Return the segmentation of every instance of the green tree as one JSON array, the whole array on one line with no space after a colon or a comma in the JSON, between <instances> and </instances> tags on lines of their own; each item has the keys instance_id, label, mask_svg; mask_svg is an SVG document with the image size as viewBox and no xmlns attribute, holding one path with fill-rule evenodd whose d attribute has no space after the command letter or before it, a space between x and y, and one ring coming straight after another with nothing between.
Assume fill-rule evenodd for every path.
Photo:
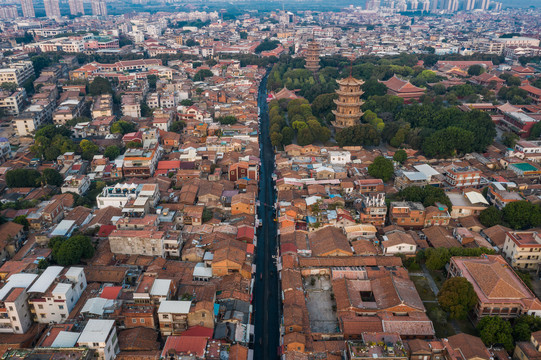
<instances>
[{"instance_id":1,"label":"green tree","mask_svg":"<svg viewBox=\"0 0 541 360\"><path fill-rule=\"evenodd\" d=\"M20 215L16 217L15 217L13 221L14 223L18 224L23 225L25 231L28 231L30 224L25 215Z\"/></svg>"},{"instance_id":2,"label":"green tree","mask_svg":"<svg viewBox=\"0 0 541 360\"><path fill-rule=\"evenodd\" d=\"M0 84L0 88L10 93L14 92L17 88L18 86L16 83L12 82L4 82Z\"/></svg>"},{"instance_id":3,"label":"green tree","mask_svg":"<svg viewBox=\"0 0 541 360\"><path fill-rule=\"evenodd\" d=\"M401 149L398 149L393 156L393 160L397 161L398 163L403 164L407 159L407 154L405 150Z\"/></svg>"},{"instance_id":4,"label":"green tree","mask_svg":"<svg viewBox=\"0 0 541 360\"><path fill-rule=\"evenodd\" d=\"M84 139L80 142L79 146L81 150L82 154L82 158L89 161L93 159L94 155L98 154L99 152L99 146L92 142L92 141L85 139Z\"/></svg>"},{"instance_id":5,"label":"green tree","mask_svg":"<svg viewBox=\"0 0 541 360\"><path fill-rule=\"evenodd\" d=\"M203 214L202 219L203 223L205 223L209 221L213 218L213 211L210 209L206 207L205 207L203 211Z\"/></svg>"},{"instance_id":6,"label":"green tree","mask_svg":"<svg viewBox=\"0 0 541 360\"><path fill-rule=\"evenodd\" d=\"M259 54L264 51L268 51L273 50L279 46L280 42L276 40L272 40L272 41L267 38L266 37L255 49L255 54Z\"/></svg>"},{"instance_id":7,"label":"green tree","mask_svg":"<svg viewBox=\"0 0 541 360\"><path fill-rule=\"evenodd\" d=\"M81 258L88 259L94 255L95 250L89 237L82 235L75 235L66 240L61 237L53 237L49 242L49 247L52 248L52 255L54 260L60 265L65 266L69 266L77 264L80 262Z\"/></svg>"},{"instance_id":8,"label":"green tree","mask_svg":"<svg viewBox=\"0 0 541 360\"><path fill-rule=\"evenodd\" d=\"M194 75L193 80L194 82L203 81L208 77L212 77L213 75L212 71L211 71L207 69L201 69Z\"/></svg>"},{"instance_id":9,"label":"green tree","mask_svg":"<svg viewBox=\"0 0 541 360\"><path fill-rule=\"evenodd\" d=\"M142 148L142 146L143 146L141 142L133 141L128 141L130 142L126 143L126 147L129 148Z\"/></svg>"},{"instance_id":10,"label":"green tree","mask_svg":"<svg viewBox=\"0 0 541 360\"><path fill-rule=\"evenodd\" d=\"M535 332L541 330L541 318L537 316L533 315L522 315L515 319L513 326L513 337L515 341L529 341L532 332Z\"/></svg>"},{"instance_id":11,"label":"green tree","mask_svg":"<svg viewBox=\"0 0 541 360\"><path fill-rule=\"evenodd\" d=\"M466 278L460 277L453 277L445 281L438 295L438 301L442 309L448 313L451 319L465 319L467 315L473 308L477 304L478 298L470 282Z\"/></svg>"},{"instance_id":12,"label":"green tree","mask_svg":"<svg viewBox=\"0 0 541 360\"><path fill-rule=\"evenodd\" d=\"M189 99L185 99L180 102L180 105L185 106L191 106L195 103L191 100Z\"/></svg>"},{"instance_id":13,"label":"green tree","mask_svg":"<svg viewBox=\"0 0 541 360\"><path fill-rule=\"evenodd\" d=\"M144 117L148 117L152 116L153 111L144 101L140 101L141 116Z\"/></svg>"},{"instance_id":14,"label":"green tree","mask_svg":"<svg viewBox=\"0 0 541 360\"><path fill-rule=\"evenodd\" d=\"M470 66L467 71L470 76L476 76L480 75L485 72L485 70L483 66L475 64Z\"/></svg>"},{"instance_id":15,"label":"green tree","mask_svg":"<svg viewBox=\"0 0 541 360\"><path fill-rule=\"evenodd\" d=\"M479 219L482 224L487 227L491 227L497 225L502 224L502 212L495 207L493 206L489 206L491 207L488 207L480 213Z\"/></svg>"},{"instance_id":16,"label":"green tree","mask_svg":"<svg viewBox=\"0 0 541 360\"><path fill-rule=\"evenodd\" d=\"M270 135L271 142L274 147L278 147L282 145L282 139L283 137L281 133L279 132L272 132Z\"/></svg>"},{"instance_id":17,"label":"green tree","mask_svg":"<svg viewBox=\"0 0 541 360\"><path fill-rule=\"evenodd\" d=\"M111 133L118 133L124 135L124 134L134 132L136 128L136 126L134 123L125 121L123 119L112 124L111 129Z\"/></svg>"},{"instance_id":18,"label":"green tree","mask_svg":"<svg viewBox=\"0 0 541 360\"><path fill-rule=\"evenodd\" d=\"M512 229L525 229L537 227L541 225L541 209L539 205L533 204L527 201L517 201L507 204L502 211L504 220Z\"/></svg>"},{"instance_id":19,"label":"green tree","mask_svg":"<svg viewBox=\"0 0 541 360\"><path fill-rule=\"evenodd\" d=\"M439 270L443 269L448 262L451 256L449 250L446 248L430 248L426 253L426 259L425 264L429 270Z\"/></svg>"},{"instance_id":20,"label":"green tree","mask_svg":"<svg viewBox=\"0 0 541 360\"><path fill-rule=\"evenodd\" d=\"M386 95L387 91L387 86L384 84L380 82L375 78L370 78L372 79L367 80L361 87L364 92L363 97L363 98L367 99L372 96L382 96Z\"/></svg>"},{"instance_id":21,"label":"green tree","mask_svg":"<svg viewBox=\"0 0 541 360\"><path fill-rule=\"evenodd\" d=\"M509 148L514 148L514 147L519 138L520 137L513 132L507 131L509 132L505 132L502 136L502 143Z\"/></svg>"},{"instance_id":22,"label":"green tree","mask_svg":"<svg viewBox=\"0 0 541 360\"><path fill-rule=\"evenodd\" d=\"M121 151L119 147L115 145L111 145L107 147L103 155L111 160L113 160L115 159L120 155Z\"/></svg>"},{"instance_id":23,"label":"green tree","mask_svg":"<svg viewBox=\"0 0 541 360\"><path fill-rule=\"evenodd\" d=\"M46 168L48 169L44 169L38 181L42 186L45 185L61 186L63 183L64 179L62 175L56 170L51 168Z\"/></svg>"},{"instance_id":24,"label":"green tree","mask_svg":"<svg viewBox=\"0 0 541 360\"><path fill-rule=\"evenodd\" d=\"M216 119L220 124L225 125L232 125L238 122L236 117L231 115L226 115L228 116L223 116L219 117Z\"/></svg>"},{"instance_id":25,"label":"green tree","mask_svg":"<svg viewBox=\"0 0 541 360\"><path fill-rule=\"evenodd\" d=\"M314 138L311 131L306 124L305 126L300 129L297 134L297 143L301 146L312 144L314 140Z\"/></svg>"},{"instance_id":26,"label":"green tree","mask_svg":"<svg viewBox=\"0 0 541 360\"><path fill-rule=\"evenodd\" d=\"M113 90L111 84L108 79L101 77L97 77L89 84L88 89L90 95L95 96L105 94L113 94Z\"/></svg>"},{"instance_id":27,"label":"green tree","mask_svg":"<svg viewBox=\"0 0 541 360\"><path fill-rule=\"evenodd\" d=\"M281 130L282 137L282 141L283 145L287 145L291 144L294 138L295 134L294 130L291 128L287 126Z\"/></svg>"},{"instance_id":28,"label":"green tree","mask_svg":"<svg viewBox=\"0 0 541 360\"><path fill-rule=\"evenodd\" d=\"M82 116L78 116L80 117L76 117L66 122L66 125L71 127L76 125L79 123L89 122L91 121L88 117Z\"/></svg>"},{"instance_id":29,"label":"green tree","mask_svg":"<svg viewBox=\"0 0 541 360\"><path fill-rule=\"evenodd\" d=\"M508 351L510 351L514 348L512 332L512 328L510 322L507 320L498 316L486 316L481 319L477 325L477 329L483 342L488 346L501 345Z\"/></svg>"},{"instance_id":30,"label":"green tree","mask_svg":"<svg viewBox=\"0 0 541 360\"><path fill-rule=\"evenodd\" d=\"M157 81L158 79L157 75L151 74L149 75L147 75L147 79L150 90L156 90Z\"/></svg>"},{"instance_id":31,"label":"green tree","mask_svg":"<svg viewBox=\"0 0 541 360\"><path fill-rule=\"evenodd\" d=\"M381 179L385 182L389 181L394 173L394 167L392 161L382 156L379 156L374 159L373 163L369 165L368 170L369 175L373 177Z\"/></svg>"},{"instance_id":32,"label":"green tree","mask_svg":"<svg viewBox=\"0 0 541 360\"><path fill-rule=\"evenodd\" d=\"M247 39L248 34L247 33L246 31L241 31L239 34L241 39Z\"/></svg>"},{"instance_id":33,"label":"green tree","mask_svg":"<svg viewBox=\"0 0 541 360\"><path fill-rule=\"evenodd\" d=\"M186 125L184 121L176 121L172 123L170 129L168 129L172 132L179 133L181 133L185 126Z\"/></svg>"},{"instance_id":34,"label":"green tree","mask_svg":"<svg viewBox=\"0 0 541 360\"><path fill-rule=\"evenodd\" d=\"M30 169L15 169L7 171L6 176L6 183L9 188L24 187L34 187L39 186L38 180L41 175L38 170Z\"/></svg>"},{"instance_id":35,"label":"green tree","mask_svg":"<svg viewBox=\"0 0 541 360\"><path fill-rule=\"evenodd\" d=\"M531 127L530 134L529 139L533 140L537 139L541 137L541 121L537 122Z\"/></svg>"}]
</instances>

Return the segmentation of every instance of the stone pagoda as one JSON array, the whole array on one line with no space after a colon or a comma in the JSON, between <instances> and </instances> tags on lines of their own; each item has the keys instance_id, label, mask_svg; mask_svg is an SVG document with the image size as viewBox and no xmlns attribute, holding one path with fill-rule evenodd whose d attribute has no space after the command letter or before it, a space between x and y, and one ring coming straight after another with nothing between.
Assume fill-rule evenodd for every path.
<instances>
[{"instance_id":1,"label":"stone pagoda","mask_svg":"<svg viewBox=\"0 0 541 360\"><path fill-rule=\"evenodd\" d=\"M314 40L312 40L308 45L308 49L307 49L305 61L306 61L305 66L306 69L311 71L313 72L317 72L320 66L319 65L319 47L318 43Z\"/></svg>"},{"instance_id":2,"label":"stone pagoda","mask_svg":"<svg viewBox=\"0 0 541 360\"><path fill-rule=\"evenodd\" d=\"M363 114L361 107L364 102L360 98L364 91L361 90L361 85L363 85L364 81L356 79L350 75L349 77L337 81L340 87L336 92L340 96L334 101L337 106L337 109L332 111L335 116L335 120L332 124L337 129L341 129L359 124L360 123L360 119Z\"/></svg>"}]
</instances>

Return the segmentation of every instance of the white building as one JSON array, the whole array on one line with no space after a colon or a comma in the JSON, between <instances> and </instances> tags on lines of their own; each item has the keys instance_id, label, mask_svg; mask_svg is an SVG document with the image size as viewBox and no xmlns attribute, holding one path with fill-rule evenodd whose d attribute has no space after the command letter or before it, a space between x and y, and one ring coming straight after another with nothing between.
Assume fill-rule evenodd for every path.
<instances>
[{"instance_id":1,"label":"white building","mask_svg":"<svg viewBox=\"0 0 541 360\"><path fill-rule=\"evenodd\" d=\"M90 186L91 182L89 177L85 175L70 175L66 177L64 182L61 188L62 193L70 192L75 193L79 195L85 194L88 190Z\"/></svg>"},{"instance_id":2,"label":"white building","mask_svg":"<svg viewBox=\"0 0 541 360\"><path fill-rule=\"evenodd\" d=\"M100 195L96 197L98 209L101 209L110 206L119 208L123 208L130 200L134 200L140 197L143 198L149 198L153 207L156 205L159 199L159 189L157 184L136 184L120 183L113 186L105 187Z\"/></svg>"},{"instance_id":3,"label":"white building","mask_svg":"<svg viewBox=\"0 0 541 360\"><path fill-rule=\"evenodd\" d=\"M391 255L402 254L411 255L415 254L417 249L417 245L415 241L411 235L407 233L403 232L394 232L387 235L383 236L382 247L384 255Z\"/></svg>"},{"instance_id":4,"label":"white building","mask_svg":"<svg viewBox=\"0 0 541 360\"><path fill-rule=\"evenodd\" d=\"M119 348L117 335L113 320L91 319L87 323L77 342L78 347L87 347L96 350L98 356L100 360L113 360L119 352Z\"/></svg>"},{"instance_id":5,"label":"white building","mask_svg":"<svg viewBox=\"0 0 541 360\"><path fill-rule=\"evenodd\" d=\"M9 83L14 83L18 85L22 84L34 76L35 76L33 65L31 61L23 61L11 64L6 68L0 70L0 83L8 82Z\"/></svg>"},{"instance_id":6,"label":"white building","mask_svg":"<svg viewBox=\"0 0 541 360\"><path fill-rule=\"evenodd\" d=\"M29 304L33 309L34 317L34 321L45 324L56 323L60 323L66 320L69 316L70 312L76 304L87 285L86 279L83 268L73 267L66 269L60 266L49 266L32 285L27 291L29 295Z\"/></svg>"},{"instance_id":7,"label":"white building","mask_svg":"<svg viewBox=\"0 0 541 360\"><path fill-rule=\"evenodd\" d=\"M19 273L10 276L5 284L0 290L0 333L6 333L23 334L32 326L32 317L27 300L28 296L26 290L35 280L39 276L35 274Z\"/></svg>"},{"instance_id":8,"label":"white building","mask_svg":"<svg viewBox=\"0 0 541 360\"><path fill-rule=\"evenodd\" d=\"M348 151L330 151L328 157L329 160L331 164L336 165L345 165L351 162L351 153Z\"/></svg>"},{"instance_id":9,"label":"white building","mask_svg":"<svg viewBox=\"0 0 541 360\"><path fill-rule=\"evenodd\" d=\"M515 268L532 271L532 270L537 271L541 260L541 238L537 232L527 231L520 232L507 232L503 247L502 254L509 263Z\"/></svg>"},{"instance_id":10,"label":"white building","mask_svg":"<svg viewBox=\"0 0 541 360\"><path fill-rule=\"evenodd\" d=\"M0 109L3 109L5 114L10 115L17 115L21 112L27 96L26 92L24 88L18 88L13 92L11 93L3 91L0 91Z\"/></svg>"}]
</instances>

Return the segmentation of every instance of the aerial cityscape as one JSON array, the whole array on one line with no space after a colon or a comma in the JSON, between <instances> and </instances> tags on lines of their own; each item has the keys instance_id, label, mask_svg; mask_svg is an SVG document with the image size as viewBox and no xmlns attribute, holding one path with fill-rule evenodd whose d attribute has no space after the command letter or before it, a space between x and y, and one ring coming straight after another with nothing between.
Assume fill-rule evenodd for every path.
<instances>
[{"instance_id":1,"label":"aerial cityscape","mask_svg":"<svg viewBox=\"0 0 541 360\"><path fill-rule=\"evenodd\" d=\"M0 0L0 360L541 360L541 2L537 0L410 0L316 1L38 0Z\"/></svg>"}]
</instances>

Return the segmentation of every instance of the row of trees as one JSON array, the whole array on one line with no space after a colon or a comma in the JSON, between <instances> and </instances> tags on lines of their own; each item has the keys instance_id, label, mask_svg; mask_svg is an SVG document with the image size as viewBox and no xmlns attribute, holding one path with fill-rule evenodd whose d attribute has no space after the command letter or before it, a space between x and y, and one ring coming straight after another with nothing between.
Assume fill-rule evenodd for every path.
<instances>
[{"instance_id":1,"label":"row of trees","mask_svg":"<svg viewBox=\"0 0 541 360\"><path fill-rule=\"evenodd\" d=\"M516 201L508 204L501 210L500 210L493 206L489 207L481 212L479 219L483 225L489 227L497 225L502 225L510 227L514 229L527 229L541 226L541 206L537 204L533 204L527 201Z\"/></svg>"},{"instance_id":2,"label":"row of trees","mask_svg":"<svg viewBox=\"0 0 541 360\"><path fill-rule=\"evenodd\" d=\"M17 169L9 170L6 174L6 183L8 187L38 187L47 185L60 186L62 185L64 180L62 175L57 170L50 168L42 170L41 174L38 170L32 169Z\"/></svg>"}]
</instances>

